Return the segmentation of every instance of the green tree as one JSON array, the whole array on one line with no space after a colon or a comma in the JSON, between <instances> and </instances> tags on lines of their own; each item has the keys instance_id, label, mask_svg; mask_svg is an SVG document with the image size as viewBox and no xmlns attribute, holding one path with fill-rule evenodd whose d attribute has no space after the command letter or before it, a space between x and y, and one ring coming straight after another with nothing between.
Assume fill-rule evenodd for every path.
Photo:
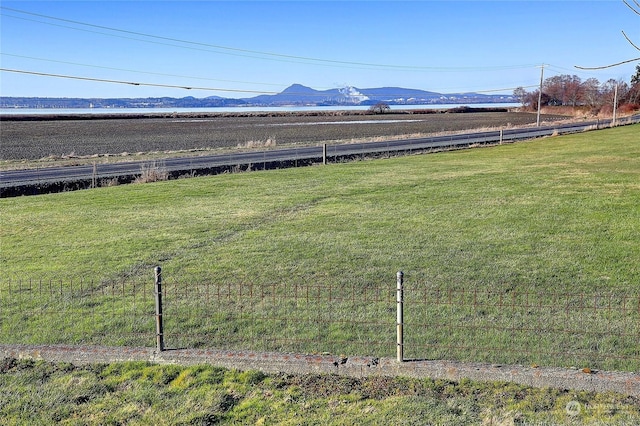
<instances>
[{"instance_id":1,"label":"green tree","mask_svg":"<svg viewBox=\"0 0 640 426\"><path fill-rule=\"evenodd\" d=\"M631 78L631 86L628 93L628 102L632 104L640 104L640 64L636 66L636 72Z\"/></svg>"},{"instance_id":2,"label":"green tree","mask_svg":"<svg viewBox=\"0 0 640 426\"><path fill-rule=\"evenodd\" d=\"M631 84L633 85L640 84L640 64L636 65L636 73L631 78Z\"/></svg>"}]
</instances>

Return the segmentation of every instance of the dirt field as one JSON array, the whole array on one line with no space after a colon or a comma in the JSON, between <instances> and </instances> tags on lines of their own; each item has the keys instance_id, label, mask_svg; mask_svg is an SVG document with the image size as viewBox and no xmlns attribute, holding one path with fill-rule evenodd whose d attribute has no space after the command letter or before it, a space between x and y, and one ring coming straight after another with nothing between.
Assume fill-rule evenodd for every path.
<instances>
[{"instance_id":1,"label":"dirt field","mask_svg":"<svg viewBox=\"0 0 640 426\"><path fill-rule=\"evenodd\" d=\"M157 152L161 153L261 147L287 146L320 143L340 143L406 136L417 136L445 132L487 128L504 128L535 123L537 115L529 113L501 112L447 113L445 112L416 113L407 112L379 115L349 114L272 114L177 114L161 116L109 117L49 117L37 120L32 117L2 117L0 134L2 141L0 148L0 159L6 165L12 161L55 160L70 158L116 156L124 158L137 154ZM545 121L554 121L567 117L547 115L543 117Z\"/></svg>"}]
</instances>

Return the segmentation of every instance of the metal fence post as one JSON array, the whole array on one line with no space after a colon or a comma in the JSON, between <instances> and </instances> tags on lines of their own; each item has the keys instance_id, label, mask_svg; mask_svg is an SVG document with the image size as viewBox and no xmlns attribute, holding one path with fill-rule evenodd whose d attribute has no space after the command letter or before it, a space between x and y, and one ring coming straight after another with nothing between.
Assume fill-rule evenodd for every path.
<instances>
[{"instance_id":1,"label":"metal fence post","mask_svg":"<svg viewBox=\"0 0 640 426\"><path fill-rule=\"evenodd\" d=\"M162 280L161 275L161 269L159 265L154 268L155 276L155 288L154 292L155 296L155 307L156 329L156 344L158 353L164 351L163 329L162 308L162 291L161 284Z\"/></svg>"},{"instance_id":2,"label":"metal fence post","mask_svg":"<svg viewBox=\"0 0 640 426\"><path fill-rule=\"evenodd\" d=\"M398 270L397 275L397 362L404 362L404 353L403 330L403 272Z\"/></svg>"}]
</instances>

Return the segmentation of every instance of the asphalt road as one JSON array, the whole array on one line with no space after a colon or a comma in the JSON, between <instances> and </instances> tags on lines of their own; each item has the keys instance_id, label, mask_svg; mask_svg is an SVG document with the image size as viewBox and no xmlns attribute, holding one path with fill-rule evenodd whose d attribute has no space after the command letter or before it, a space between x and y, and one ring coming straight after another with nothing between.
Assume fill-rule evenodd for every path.
<instances>
[{"instance_id":1,"label":"asphalt road","mask_svg":"<svg viewBox=\"0 0 640 426\"><path fill-rule=\"evenodd\" d=\"M610 126L612 122L599 120L577 124L556 125L545 127L513 129L501 131L478 132L456 135L351 144L332 145L326 146L326 161L331 162L362 156L405 153L435 149L462 148L478 144L505 143L551 135L579 132L596 127L601 128ZM198 171L211 171L254 166L266 169L268 164L283 167L321 162L325 159L324 146L310 146L305 147L243 152L195 157L168 158L160 161L161 167L169 173L178 174L198 173ZM0 172L0 189L59 182L72 182L108 179L140 175L143 166L148 165L150 161L136 161L132 162L108 163L103 164L44 168L6 171ZM640 114L619 120L617 124L632 124L640 122Z\"/></svg>"}]
</instances>

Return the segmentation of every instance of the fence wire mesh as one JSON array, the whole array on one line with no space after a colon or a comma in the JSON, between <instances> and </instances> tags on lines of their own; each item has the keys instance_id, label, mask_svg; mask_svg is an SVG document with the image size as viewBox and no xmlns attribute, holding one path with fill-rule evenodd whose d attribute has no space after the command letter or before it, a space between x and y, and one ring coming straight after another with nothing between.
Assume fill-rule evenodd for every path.
<instances>
[{"instance_id":1,"label":"fence wire mesh","mask_svg":"<svg viewBox=\"0 0 640 426\"><path fill-rule=\"evenodd\" d=\"M552 293L521 290L507 285L468 289L434 287L419 273L408 273L404 279L404 359L443 359L508 364L570 366L633 371L640 371L640 292L630 287L594 292L559 291ZM251 282L217 283L207 280L201 282L163 274L162 292L165 348L203 348L394 357L396 350L396 284L393 273L387 282L368 282L358 279L332 284L320 284L313 280L292 282L256 283ZM153 279L143 282L133 280L107 283L83 279L0 280L0 343L114 345L154 347L156 339Z\"/></svg>"},{"instance_id":2,"label":"fence wire mesh","mask_svg":"<svg viewBox=\"0 0 640 426\"><path fill-rule=\"evenodd\" d=\"M636 290L597 292L543 292L515 290L509 287L485 289L439 289L424 285L406 293L405 321L407 357L435 359L461 359L495 363L587 367L637 370L640 366L640 296Z\"/></svg>"}]
</instances>

